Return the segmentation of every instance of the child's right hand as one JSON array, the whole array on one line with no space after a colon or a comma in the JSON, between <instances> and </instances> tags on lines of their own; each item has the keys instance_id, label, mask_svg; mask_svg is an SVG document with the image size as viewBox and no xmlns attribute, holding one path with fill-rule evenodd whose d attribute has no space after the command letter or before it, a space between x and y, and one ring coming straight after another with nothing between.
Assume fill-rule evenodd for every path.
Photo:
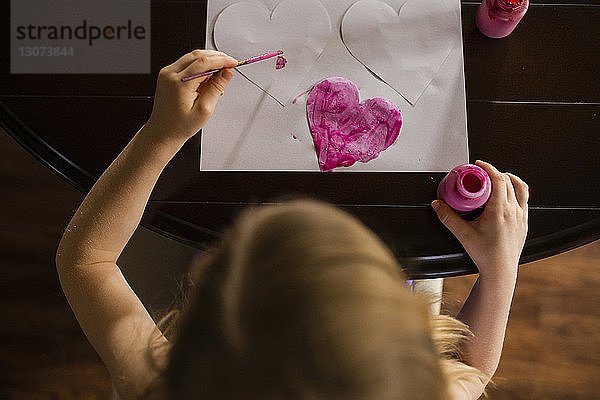
<instances>
[{"instance_id":1,"label":"child's right hand","mask_svg":"<svg viewBox=\"0 0 600 400\"><path fill-rule=\"evenodd\" d=\"M173 63L161 69L158 78L152 113L145 126L152 127L161 135L162 140L172 140L178 143L184 142L193 136L207 123L213 112L219 99L233 75L231 68L237 67L237 60L221 52L210 50L195 50L184 55ZM224 69L214 74L183 82L181 78L214 69Z\"/></svg>"},{"instance_id":2,"label":"child's right hand","mask_svg":"<svg viewBox=\"0 0 600 400\"><path fill-rule=\"evenodd\" d=\"M486 170L492 181L492 193L483 212L475 221L465 221L459 216L442 200L435 200L432 205L442 223L456 236L478 268L481 276L499 277L499 275L516 274L518 263L526 238L528 227L528 204L529 193L527 184L517 176L508 173L502 174L493 166L485 162L477 161L477 165Z\"/></svg>"}]
</instances>

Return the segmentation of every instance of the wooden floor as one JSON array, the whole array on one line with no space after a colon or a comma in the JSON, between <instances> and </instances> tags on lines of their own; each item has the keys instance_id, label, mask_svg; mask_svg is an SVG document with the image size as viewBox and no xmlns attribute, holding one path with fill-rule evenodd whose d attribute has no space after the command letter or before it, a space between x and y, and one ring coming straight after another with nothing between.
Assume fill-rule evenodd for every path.
<instances>
[{"instance_id":1,"label":"wooden floor","mask_svg":"<svg viewBox=\"0 0 600 400\"><path fill-rule=\"evenodd\" d=\"M75 399L110 399L111 389L109 378L99 359L80 330L60 289L53 264L54 252L63 229L82 198L81 194L60 179L22 149L4 131L0 134L0 400ZM498 388L490 392L489 399L599 399L600 353L600 241L558 256L521 267L502 360L495 379ZM445 288L451 301L447 300L445 307L450 312L455 312L474 281L473 277L446 279Z\"/></svg>"}]
</instances>

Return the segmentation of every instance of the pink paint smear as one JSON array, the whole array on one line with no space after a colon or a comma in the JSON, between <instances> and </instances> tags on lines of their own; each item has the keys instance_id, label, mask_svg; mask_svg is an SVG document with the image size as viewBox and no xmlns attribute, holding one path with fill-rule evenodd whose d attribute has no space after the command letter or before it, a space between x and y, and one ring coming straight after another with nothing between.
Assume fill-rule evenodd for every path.
<instances>
[{"instance_id":1,"label":"pink paint smear","mask_svg":"<svg viewBox=\"0 0 600 400\"><path fill-rule=\"evenodd\" d=\"M300 94L296 97L293 99L292 104L296 104L297 100L302 96L308 93L312 90L312 88Z\"/></svg>"},{"instance_id":2,"label":"pink paint smear","mask_svg":"<svg viewBox=\"0 0 600 400\"><path fill-rule=\"evenodd\" d=\"M353 82L341 77L332 77L322 81L313 87L307 99L307 115L317 154L320 171L330 171L338 167L347 167L352 165L357 161L365 163L378 157L380 153L393 144L399 135L402 124L401 112L395 104L389 100L381 98L372 98L359 103L359 94L358 89Z\"/></svg>"},{"instance_id":3,"label":"pink paint smear","mask_svg":"<svg viewBox=\"0 0 600 400\"><path fill-rule=\"evenodd\" d=\"M277 70L281 69L285 67L287 63L287 60L282 56L278 56L276 62L276 68Z\"/></svg>"}]
</instances>

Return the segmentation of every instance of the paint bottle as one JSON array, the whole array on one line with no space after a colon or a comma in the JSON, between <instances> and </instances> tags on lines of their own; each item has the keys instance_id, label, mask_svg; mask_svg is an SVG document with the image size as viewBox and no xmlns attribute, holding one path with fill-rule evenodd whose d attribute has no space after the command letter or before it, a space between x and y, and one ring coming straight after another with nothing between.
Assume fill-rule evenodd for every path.
<instances>
[{"instance_id":1,"label":"paint bottle","mask_svg":"<svg viewBox=\"0 0 600 400\"><path fill-rule=\"evenodd\" d=\"M462 164L451 170L443 179L440 183L437 190L437 197L445 202L460 215L465 216L469 214L478 216L489 198L491 193L491 181L486 171L474 164Z\"/></svg>"},{"instance_id":2,"label":"paint bottle","mask_svg":"<svg viewBox=\"0 0 600 400\"><path fill-rule=\"evenodd\" d=\"M476 16L476 24L480 31L485 35L491 38L502 38L507 36L513 31L528 9L529 4L529 0L482 0Z\"/></svg>"}]
</instances>

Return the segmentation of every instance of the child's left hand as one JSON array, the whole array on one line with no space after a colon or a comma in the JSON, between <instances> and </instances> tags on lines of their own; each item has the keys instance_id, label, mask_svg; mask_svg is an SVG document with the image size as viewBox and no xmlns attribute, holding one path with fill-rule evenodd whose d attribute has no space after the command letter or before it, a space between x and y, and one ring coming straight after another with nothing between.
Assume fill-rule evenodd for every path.
<instances>
[{"instance_id":1,"label":"child's left hand","mask_svg":"<svg viewBox=\"0 0 600 400\"><path fill-rule=\"evenodd\" d=\"M237 65L237 60L221 52L210 50L195 50L184 55L173 63L161 69L159 74L152 113L146 125L154 130L160 135L160 139L168 141L173 140L181 144L196 134L209 120L219 99L233 75L231 69ZM210 70L224 68L221 72L185 82L181 82L181 78Z\"/></svg>"}]
</instances>

